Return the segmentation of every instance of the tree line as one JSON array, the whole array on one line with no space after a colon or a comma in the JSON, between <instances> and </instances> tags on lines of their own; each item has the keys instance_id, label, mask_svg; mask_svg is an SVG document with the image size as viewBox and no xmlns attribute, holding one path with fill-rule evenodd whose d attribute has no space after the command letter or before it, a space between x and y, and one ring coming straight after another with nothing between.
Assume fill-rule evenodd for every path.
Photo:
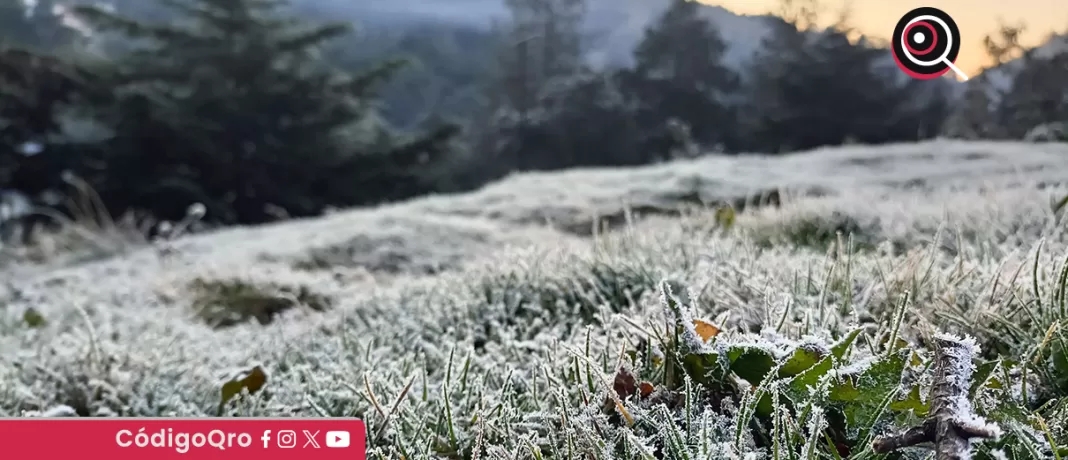
<instances>
[{"instance_id":1,"label":"tree line","mask_svg":"<svg viewBox=\"0 0 1068 460\"><path fill-rule=\"evenodd\" d=\"M709 152L783 152L835 144L909 141L944 135L946 126L1000 126L1006 137L1040 121L1065 120L1063 62L1035 60L989 113L1012 114L1013 120L955 112L942 83L907 80L887 66L886 47L858 35L844 20L832 28L815 28L811 1L787 2L742 76L722 62L729 44L693 1L675 0L648 29L633 52L633 64L622 68L594 68L585 60L589 39L583 28L586 0L504 0L510 16L488 33L446 43L429 33L403 43L423 56L447 56L427 62L435 78L413 79L409 59L377 59L368 38L352 39L352 24L301 19L284 0L158 0L167 10L145 9L146 2L118 3L115 8L39 0L29 10L21 0L0 0L0 188L17 190L45 206L58 205L44 197L69 194L73 188L94 190L112 214L146 213L163 220L180 220L193 202L204 206L206 221L226 226L316 215L330 208L374 204L428 193L469 189L514 171L643 164ZM411 91L396 91L397 81L407 81L409 88L433 88L440 106L428 115L396 127L381 96L414 97ZM1051 103L1053 93L1062 95L1060 105ZM483 49L484 61L470 56Z\"/></svg>"}]
</instances>

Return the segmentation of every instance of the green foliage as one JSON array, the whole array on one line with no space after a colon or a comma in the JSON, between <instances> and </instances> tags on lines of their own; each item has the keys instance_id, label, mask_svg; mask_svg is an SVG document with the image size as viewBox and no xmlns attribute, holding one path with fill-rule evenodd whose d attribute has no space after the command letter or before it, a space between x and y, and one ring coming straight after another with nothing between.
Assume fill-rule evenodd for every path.
<instances>
[{"instance_id":1,"label":"green foliage","mask_svg":"<svg viewBox=\"0 0 1068 460\"><path fill-rule=\"evenodd\" d=\"M737 440L751 436L759 446L778 451L785 459L809 453L817 458L860 458L871 453L870 446L875 437L919 424L929 414L931 381L921 375L933 371L929 355L899 339L898 345L872 355L859 348L858 339L872 340L858 327L827 346L817 341L762 340L717 333L707 336L695 332L694 309L675 296L670 284L660 283L661 298L668 320L666 334L654 332L658 359L649 360L650 352L639 348L629 355L636 374L653 380L649 383L661 392L680 392L680 397L693 398L687 379L715 396L711 399L726 397L739 403ZM978 414L1009 429L1005 437L980 444L979 455L988 455L993 448L1014 452L1017 458L1042 458L1048 439L1034 438L1027 433L1053 432L1013 390L1012 373L1021 371L1022 365L1001 360L978 365L969 396ZM817 417L823 422L819 432L782 433L784 422L800 430ZM620 411L649 410L649 399L637 398L636 406L621 406ZM793 441L779 442L783 436Z\"/></svg>"},{"instance_id":2,"label":"green foliage","mask_svg":"<svg viewBox=\"0 0 1068 460\"><path fill-rule=\"evenodd\" d=\"M101 111L115 134L108 142L108 170L93 183L118 210L148 209L164 219L178 220L191 203L200 202L208 209L206 221L226 223L262 222L284 216L306 216L321 213L328 206L349 206L408 196L426 189L417 176L419 166L433 162L456 129L446 125L423 136L397 136L377 116L371 103L376 86L392 77L404 63L389 61L355 76L338 72L315 56L323 44L349 33L348 24L306 25L283 14L284 2L261 0L192 0L166 3L183 17L169 24L147 24L85 5L74 11L100 31L118 33L141 45L118 58L112 82L116 98Z\"/></svg>"}]
</instances>

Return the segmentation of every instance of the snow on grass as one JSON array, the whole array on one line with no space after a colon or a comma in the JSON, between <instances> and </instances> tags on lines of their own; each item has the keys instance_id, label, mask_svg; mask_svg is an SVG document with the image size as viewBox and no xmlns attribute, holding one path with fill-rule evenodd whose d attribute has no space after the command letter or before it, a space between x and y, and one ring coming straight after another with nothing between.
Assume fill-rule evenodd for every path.
<instances>
[{"instance_id":1,"label":"snow on grass","mask_svg":"<svg viewBox=\"0 0 1068 460\"><path fill-rule=\"evenodd\" d=\"M263 391L227 404L226 416L358 416L368 419L372 458L470 458L477 444L490 459L494 452L531 452L531 445L554 457L630 458L658 448L675 449L667 458L711 454L719 458L765 458L760 442L746 435L742 451L735 442L733 414L711 411L705 401L726 397L686 392L685 405L626 429L600 409L622 356L646 333L634 325L664 324L657 285L665 279L694 290L693 317L726 319L724 340L744 340L776 350L800 344L821 349L859 325L867 329L839 374L863 371L902 298L909 297L898 336L917 347L929 347L936 332L974 335L982 350L975 359L1025 355L1047 331L1050 323L1023 318L1020 305L1031 300L1033 252L1040 239L1045 238L1037 285L1049 300L1068 246L1059 217L1050 210L1051 182L1068 173L1067 146L933 142L921 144L829 149L783 157L715 157L634 169L601 169L518 175L468 195L430 197L375 209L352 210L320 218L195 235L175 241L165 256L156 247L86 264L23 273L0 289L0 416L34 415L65 405L81 416L215 416L219 405L220 377L259 363L270 377ZM628 201L668 202L695 185L707 198L745 196L770 188L820 190L823 196L784 198L782 207L743 211L732 229L717 228L710 213L642 219L617 232L585 238L540 225L546 215L581 226L594 211L615 213ZM288 299L269 321L231 321L221 330L197 314L198 306L273 305ZM396 414L384 421L370 400L393 401L410 385ZM857 222L854 252L836 246L851 239L834 231L842 220ZM689 428L687 441L670 448L668 423ZM24 313L31 308L47 321L31 328ZM314 309L306 299L327 299Z\"/></svg>"}]
</instances>

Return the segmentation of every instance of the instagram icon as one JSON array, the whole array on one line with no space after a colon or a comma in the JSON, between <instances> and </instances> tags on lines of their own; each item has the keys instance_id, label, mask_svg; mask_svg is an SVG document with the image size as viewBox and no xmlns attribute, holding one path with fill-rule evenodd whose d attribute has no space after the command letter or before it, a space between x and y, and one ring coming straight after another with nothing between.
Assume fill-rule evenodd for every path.
<instances>
[{"instance_id":1,"label":"instagram icon","mask_svg":"<svg viewBox=\"0 0 1068 460\"><path fill-rule=\"evenodd\" d=\"M287 449L295 448L297 442L296 439L296 435L295 431L291 430L282 430L278 432L277 443L278 448L282 448Z\"/></svg>"}]
</instances>

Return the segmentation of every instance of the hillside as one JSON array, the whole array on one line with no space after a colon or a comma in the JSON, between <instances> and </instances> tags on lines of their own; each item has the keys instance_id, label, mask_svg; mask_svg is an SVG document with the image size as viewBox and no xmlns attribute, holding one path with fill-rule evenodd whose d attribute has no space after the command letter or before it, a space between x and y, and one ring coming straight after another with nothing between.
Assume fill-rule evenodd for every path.
<instances>
[{"instance_id":1,"label":"hillside","mask_svg":"<svg viewBox=\"0 0 1068 460\"><path fill-rule=\"evenodd\" d=\"M513 176L471 194L429 197L399 204L253 228L233 228L82 265L6 273L0 301L0 416L32 415L41 411L80 416L200 416L217 414L220 379L259 364L269 377L263 395L228 404L227 413L245 416L358 416L368 419L374 433L383 425L366 392L404 401L391 428L371 441L375 451L390 459L452 429L457 438L413 458L445 457L454 449L486 448L490 459L519 446L544 414L570 419L566 426L547 426L538 439L545 450L557 445L544 436L611 436L586 431L616 421L599 411L622 347L632 347L644 328L663 324L657 288L690 286L699 297L691 314L722 326L717 347L755 343L776 357L801 343L824 343L866 323L872 345L890 323L902 325L894 331L927 360L933 331L973 335L986 358L1033 345L1049 323L1021 323L1012 337L997 332L990 319L1018 311L1013 298L1030 299L1032 284L1047 297L1056 292L1058 263L1068 249L1063 223L1050 211L1049 200L1067 192L1052 185L1068 175L1068 145L941 142L827 149L779 157L713 157L634 169L593 169ZM719 220L698 209L680 216L670 213L677 205L768 195L775 189L782 206L747 207L730 229L714 228ZM730 413L708 412L705 454L724 459L759 449L760 440L717 433L712 426L731 426ZM628 414L654 425L625 432L654 444L664 423L651 401L626 403ZM653 216L590 238L591 216L618 216L627 203ZM1011 398L992 387L975 400L976 410L1009 429L1022 423L998 414ZM478 446L479 423L466 423L483 410L482 396L504 409L482 421L496 431ZM447 410L463 421L442 429L418 421ZM667 396L691 394L644 373ZM1020 272L1043 237L1041 264ZM880 360L858 344L849 362ZM879 422L877 434L892 433L901 418ZM904 317L895 306L907 291L912 306ZM570 369L589 366L579 383ZM837 240L851 244L827 257ZM745 334L770 326L761 337Z\"/></svg>"}]
</instances>

